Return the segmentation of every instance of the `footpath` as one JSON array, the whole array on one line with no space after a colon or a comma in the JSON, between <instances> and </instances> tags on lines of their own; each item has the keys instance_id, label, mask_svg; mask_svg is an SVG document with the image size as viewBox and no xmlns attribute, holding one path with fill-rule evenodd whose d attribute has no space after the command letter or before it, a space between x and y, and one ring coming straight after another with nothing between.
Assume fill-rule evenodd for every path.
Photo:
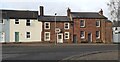
<instances>
[{"instance_id":1,"label":"footpath","mask_svg":"<svg viewBox=\"0 0 120 62\"><path fill-rule=\"evenodd\" d=\"M120 52L118 51L96 51L94 52L84 53L79 55L75 55L70 57L68 57L62 60L120 60L119 53L120 55Z\"/></svg>"}]
</instances>

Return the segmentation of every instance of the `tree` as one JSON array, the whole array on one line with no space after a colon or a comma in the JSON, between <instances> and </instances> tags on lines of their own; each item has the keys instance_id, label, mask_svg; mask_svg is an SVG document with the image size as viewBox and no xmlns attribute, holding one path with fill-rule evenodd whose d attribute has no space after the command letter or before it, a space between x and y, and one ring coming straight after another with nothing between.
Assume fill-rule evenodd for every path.
<instances>
[{"instance_id":1,"label":"tree","mask_svg":"<svg viewBox=\"0 0 120 62\"><path fill-rule=\"evenodd\" d=\"M109 0L111 1L107 4L109 8L109 14L111 21L120 21L119 18L120 20L120 0Z\"/></svg>"}]
</instances>

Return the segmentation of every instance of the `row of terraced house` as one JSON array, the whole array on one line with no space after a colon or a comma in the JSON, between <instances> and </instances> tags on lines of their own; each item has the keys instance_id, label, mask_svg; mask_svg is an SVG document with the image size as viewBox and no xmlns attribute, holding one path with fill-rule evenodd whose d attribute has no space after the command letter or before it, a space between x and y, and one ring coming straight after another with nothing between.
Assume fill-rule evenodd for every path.
<instances>
[{"instance_id":1,"label":"row of terraced house","mask_svg":"<svg viewBox=\"0 0 120 62\"><path fill-rule=\"evenodd\" d=\"M0 42L6 43L15 42L31 42L48 43L83 43L111 43L112 41L112 22L111 22L103 15L103 11L102 9L98 12L72 12L70 8L67 9L67 16L58 16L55 14L54 16L50 15L44 15L44 7L42 6L40 6L40 12L36 11L18 10L1 10L0 23L1 28L0 37L1 38ZM38 14L39 13L41 14Z\"/></svg>"}]
</instances>

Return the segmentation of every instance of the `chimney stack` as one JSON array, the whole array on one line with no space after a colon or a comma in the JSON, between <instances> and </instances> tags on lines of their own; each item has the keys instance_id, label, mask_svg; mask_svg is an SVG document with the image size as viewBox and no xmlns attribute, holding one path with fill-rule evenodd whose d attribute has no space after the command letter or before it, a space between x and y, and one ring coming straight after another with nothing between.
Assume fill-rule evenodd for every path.
<instances>
[{"instance_id":1,"label":"chimney stack","mask_svg":"<svg viewBox=\"0 0 120 62\"><path fill-rule=\"evenodd\" d=\"M103 15L103 11L102 8L99 12L100 15Z\"/></svg>"},{"instance_id":2,"label":"chimney stack","mask_svg":"<svg viewBox=\"0 0 120 62\"><path fill-rule=\"evenodd\" d=\"M44 7L42 6L40 6L40 16L44 16Z\"/></svg>"},{"instance_id":3,"label":"chimney stack","mask_svg":"<svg viewBox=\"0 0 120 62\"><path fill-rule=\"evenodd\" d=\"M70 15L71 9L69 7L67 10L67 16L70 17Z\"/></svg>"}]
</instances>

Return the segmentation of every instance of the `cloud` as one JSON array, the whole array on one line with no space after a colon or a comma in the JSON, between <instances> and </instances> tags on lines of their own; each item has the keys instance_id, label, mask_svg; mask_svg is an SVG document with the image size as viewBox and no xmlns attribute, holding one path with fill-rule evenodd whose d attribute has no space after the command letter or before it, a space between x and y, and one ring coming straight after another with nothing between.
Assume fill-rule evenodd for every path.
<instances>
[{"instance_id":1,"label":"cloud","mask_svg":"<svg viewBox=\"0 0 120 62\"><path fill-rule=\"evenodd\" d=\"M29 10L39 10L39 6L42 6L40 5L44 6L45 12L45 14L52 15L54 15L55 12L59 13L57 14L60 15L66 15L66 11L68 7L71 8L72 11L85 11L94 12L98 12L101 8L106 12L104 12L106 16L107 14L107 6L106 6L108 1L110 0L2 0L0 3L2 6L0 6L1 9L14 9Z\"/></svg>"}]
</instances>

